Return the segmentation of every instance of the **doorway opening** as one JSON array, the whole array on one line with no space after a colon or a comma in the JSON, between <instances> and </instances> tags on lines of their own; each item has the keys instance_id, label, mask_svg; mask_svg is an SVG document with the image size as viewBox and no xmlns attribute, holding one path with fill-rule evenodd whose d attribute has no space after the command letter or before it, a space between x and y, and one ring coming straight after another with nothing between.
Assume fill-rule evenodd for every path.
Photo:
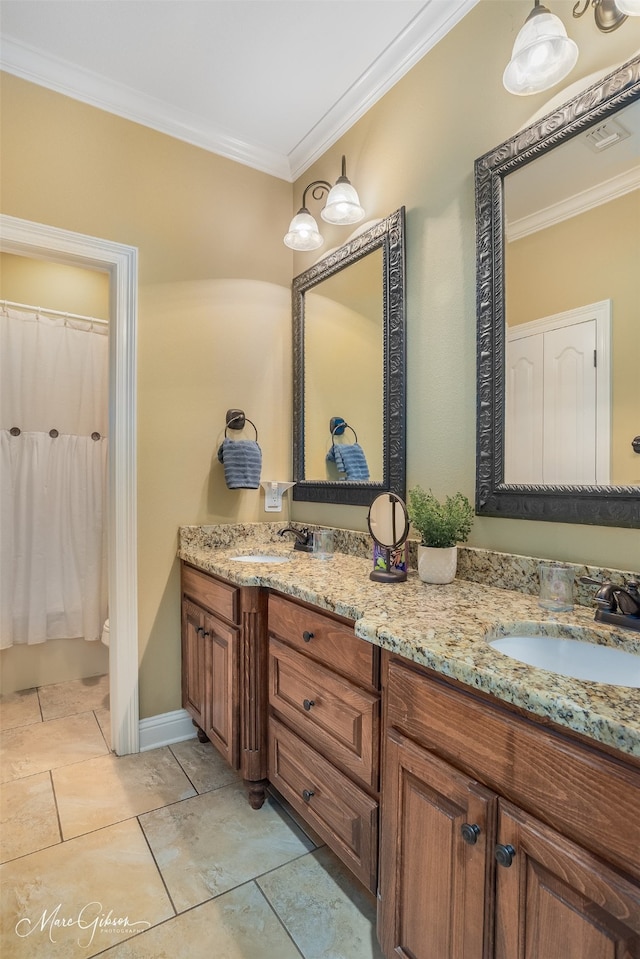
<instances>
[{"instance_id":1,"label":"doorway opening","mask_svg":"<svg viewBox=\"0 0 640 959\"><path fill-rule=\"evenodd\" d=\"M109 679L111 698L111 746L118 755L138 752L139 746L137 596L136 421L137 250L133 247L5 215L0 215L0 251L105 271L109 277L110 300L109 373L109 432L110 438L108 484L110 506L108 527L108 557L110 642Z\"/></svg>"}]
</instances>

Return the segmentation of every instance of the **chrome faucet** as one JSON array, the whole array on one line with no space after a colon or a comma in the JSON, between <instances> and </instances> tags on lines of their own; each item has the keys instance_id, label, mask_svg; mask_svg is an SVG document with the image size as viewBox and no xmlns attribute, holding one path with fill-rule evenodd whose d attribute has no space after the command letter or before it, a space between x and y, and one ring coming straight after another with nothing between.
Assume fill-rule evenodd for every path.
<instances>
[{"instance_id":1,"label":"chrome faucet","mask_svg":"<svg viewBox=\"0 0 640 959\"><path fill-rule=\"evenodd\" d=\"M278 531L278 536L283 536L285 533L290 532L294 534L296 538L294 545L294 550L309 552L313 552L313 548L310 531L306 528L300 530L292 526L288 526Z\"/></svg>"},{"instance_id":2,"label":"chrome faucet","mask_svg":"<svg viewBox=\"0 0 640 959\"><path fill-rule=\"evenodd\" d=\"M607 580L602 581L586 576L581 578L581 582L599 587L595 595L595 600L597 607L595 614L595 620L635 630L640 631L640 593L638 580L629 580L625 586L614 584Z\"/></svg>"}]
</instances>

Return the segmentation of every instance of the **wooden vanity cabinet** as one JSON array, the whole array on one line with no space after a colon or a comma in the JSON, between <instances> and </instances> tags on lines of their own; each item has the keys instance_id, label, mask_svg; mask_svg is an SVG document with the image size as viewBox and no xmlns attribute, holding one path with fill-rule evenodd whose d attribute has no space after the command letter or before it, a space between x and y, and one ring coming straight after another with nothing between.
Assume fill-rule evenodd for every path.
<instances>
[{"instance_id":1,"label":"wooden vanity cabinet","mask_svg":"<svg viewBox=\"0 0 640 959\"><path fill-rule=\"evenodd\" d=\"M640 948L640 765L565 735L385 652L383 656L383 695L385 703L385 727L379 891L378 935L385 957L409 959L639 959Z\"/></svg>"},{"instance_id":2,"label":"wooden vanity cabinet","mask_svg":"<svg viewBox=\"0 0 640 959\"><path fill-rule=\"evenodd\" d=\"M305 821L315 830L370 890L375 891L377 875L380 709L379 676L379 650L354 636L351 622L274 593L269 598L269 780Z\"/></svg>"},{"instance_id":3,"label":"wooden vanity cabinet","mask_svg":"<svg viewBox=\"0 0 640 959\"><path fill-rule=\"evenodd\" d=\"M238 587L182 562L181 574L182 596L182 702L199 729L199 739L210 741L233 768L240 769L249 790L249 800L255 809L264 803L267 772L266 683L266 597L258 587Z\"/></svg>"}]
</instances>

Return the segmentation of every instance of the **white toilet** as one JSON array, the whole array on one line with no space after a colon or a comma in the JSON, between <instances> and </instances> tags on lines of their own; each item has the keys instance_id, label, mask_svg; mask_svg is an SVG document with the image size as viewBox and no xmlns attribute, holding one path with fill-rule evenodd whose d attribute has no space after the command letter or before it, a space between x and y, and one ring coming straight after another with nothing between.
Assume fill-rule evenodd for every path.
<instances>
[{"instance_id":1,"label":"white toilet","mask_svg":"<svg viewBox=\"0 0 640 959\"><path fill-rule=\"evenodd\" d=\"M101 638L101 640L104 645L108 647L110 644L110 632L109 621L108 619L104 622Z\"/></svg>"}]
</instances>

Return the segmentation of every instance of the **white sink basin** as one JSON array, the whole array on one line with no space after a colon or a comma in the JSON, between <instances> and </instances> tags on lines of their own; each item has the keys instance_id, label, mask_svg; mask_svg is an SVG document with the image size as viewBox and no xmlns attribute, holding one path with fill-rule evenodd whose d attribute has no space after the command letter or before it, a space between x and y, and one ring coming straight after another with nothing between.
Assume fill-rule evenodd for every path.
<instances>
[{"instance_id":1,"label":"white sink basin","mask_svg":"<svg viewBox=\"0 0 640 959\"><path fill-rule=\"evenodd\" d=\"M574 638L561 638L544 635L514 635L489 640L489 644L497 651L521 662L565 676L625 687L640 688L640 656L616 648Z\"/></svg>"},{"instance_id":2,"label":"white sink basin","mask_svg":"<svg viewBox=\"0 0 640 959\"><path fill-rule=\"evenodd\" d=\"M281 564L289 561L289 557L269 554L251 554L249 555L240 555L231 557L231 560L236 562L253 563L258 563Z\"/></svg>"}]
</instances>

